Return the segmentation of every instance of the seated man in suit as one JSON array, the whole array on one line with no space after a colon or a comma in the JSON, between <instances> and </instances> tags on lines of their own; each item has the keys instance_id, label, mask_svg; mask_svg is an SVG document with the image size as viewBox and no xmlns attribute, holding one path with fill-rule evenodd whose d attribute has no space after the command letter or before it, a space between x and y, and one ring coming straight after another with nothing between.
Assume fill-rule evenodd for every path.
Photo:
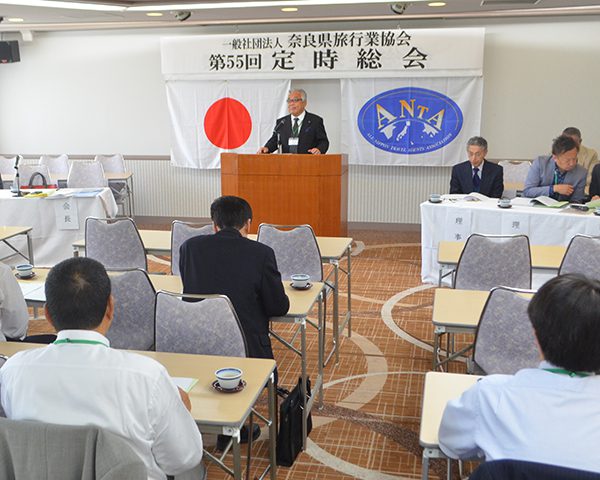
<instances>
[{"instance_id":1,"label":"seated man in suit","mask_svg":"<svg viewBox=\"0 0 600 480\"><path fill-rule=\"evenodd\" d=\"M251 206L244 199L233 196L224 196L215 200L211 206L211 216L216 234L191 237L180 246L180 270L184 293L195 294L224 294L230 299L239 318L246 338L250 357L259 358L274 358L269 335L269 318L286 315L289 307L289 300L285 292L277 266L274 252L270 247L247 238L252 216Z\"/></svg>"},{"instance_id":2,"label":"seated man in suit","mask_svg":"<svg viewBox=\"0 0 600 480\"><path fill-rule=\"evenodd\" d=\"M562 135L553 140L551 156L546 155L538 157L533 163L528 172L522 196L533 198L540 196L548 196L560 201L566 201L577 203L584 201L587 170L583 167L577 164L578 146L570 136Z\"/></svg>"},{"instance_id":3,"label":"seated man in suit","mask_svg":"<svg viewBox=\"0 0 600 480\"><path fill-rule=\"evenodd\" d=\"M530 302L528 312L543 358L539 367L522 369L514 375L491 375L484 377L459 398L448 402L442 418L439 434L439 444L443 452L451 458L466 458L483 457L487 460L510 459L542 463L596 472L600 472L600 457L597 453L597 446L600 441L600 373L600 330L598 326L598 313L600 309L600 282L579 275L569 274L556 277L544 284Z\"/></svg>"},{"instance_id":4,"label":"seated man in suit","mask_svg":"<svg viewBox=\"0 0 600 480\"><path fill-rule=\"evenodd\" d=\"M600 199L600 164L596 164L593 168L592 172L592 176L589 189L589 194L592 200L596 200Z\"/></svg>"},{"instance_id":5,"label":"seated man in suit","mask_svg":"<svg viewBox=\"0 0 600 480\"><path fill-rule=\"evenodd\" d=\"M476 137L469 138L467 146L468 161L463 162L454 166L452 170L450 185L450 194L468 194L473 192L477 192L490 197L497 198L501 197L504 189L503 180L503 167L485 160L488 146L487 141L482 137Z\"/></svg>"},{"instance_id":6,"label":"seated man in suit","mask_svg":"<svg viewBox=\"0 0 600 480\"><path fill-rule=\"evenodd\" d=\"M110 348L109 342L105 335L112 323L114 307L110 280L103 266L95 260L79 257L66 260L54 266L48 275L45 286L46 298L45 314L47 319L58 331L58 339L52 344L43 348L23 351L12 356L0 370L1 402L8 419L29 420L68 425L96 425L118 435L126 440L146 465L149 479L164 480L166 475L177 475L198 467L202 457L202 439L194 420L189 412L191 405L187 394L177 388L164 367L153 359L129 352Z\"/></svg>"},{"instance_id":7,"label":"seated man in suit","mask_svg":"<svg viewBox=\"0 0 600 480\"><path fill-rule=\"evenodd\" d=\"M594 149L587 147L582 144L582 138L580 130L575 127L568 127L563 130L562 135L566 135L570 137L574 140L578 147L577 164L582 166L587 170L587 174L585 192L588 193L592 175L593 168L599 163L598 154Z\"/></svg>"},{"instance_id":8,"label":"seated man in suit","mask_svg":"<svg viewBox=\"0 0 600 480\"><path fill-rule=\"evenodd\" d=\"M289 115L278 119L272 136L263 147L257 153L270 153L278 150L278 136L281 142L282 153L315 154L325 154L329 147L329 143L322 118L305 110L307 102L307 93L301 89L289 91L287 100Z\"/></svg>"}]
</instances>

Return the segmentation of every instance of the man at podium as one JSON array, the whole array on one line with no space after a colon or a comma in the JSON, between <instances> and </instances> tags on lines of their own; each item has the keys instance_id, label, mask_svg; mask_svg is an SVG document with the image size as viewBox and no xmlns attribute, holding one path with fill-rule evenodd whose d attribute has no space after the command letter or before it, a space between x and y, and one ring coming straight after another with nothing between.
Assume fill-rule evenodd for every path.
<instances>
[{"instance_id":1,"label":"man at podium","mask_svg":"<svg viewBox=\"0 0 600 480\"><path fill-rule=\"evenodd\" d=\"M322 118L305 110L307 102L307 93L301 89L289 91L287 100L288 110L290 114L277 120L272 136L265 145L257 153L270 153L278 150L279 141L282 148L282 153L315 154L323 154L327 152L329 143Z\"/></svg>"}]
</instances>

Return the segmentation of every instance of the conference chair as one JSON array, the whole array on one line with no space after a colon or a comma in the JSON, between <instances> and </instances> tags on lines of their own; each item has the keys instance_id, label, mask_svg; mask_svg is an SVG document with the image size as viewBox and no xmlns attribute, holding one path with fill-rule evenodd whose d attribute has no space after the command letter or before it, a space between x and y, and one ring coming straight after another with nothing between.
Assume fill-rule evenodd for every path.
<instances>
[{"instance_id":1,"label":"conference chair","mask_svg":"<svg viewBox=\"0 0 600 480\"><path fill-rule=\"evenodd\" d=\"M468 373L485 374L515 374L519 369L536 367L540 361L540 353L536 343L534 330L527 313L530 297L535 292L530 290L515 289L506 287L496 287L491 290L481 315L476 332L472 359L468 364Z\"/></svg>"},{"instance_id":2,"label":"conference chair","mask_svg":"<svg viewBox=\"0 0 600 480\"><path fill-rule=\"evenodd\" d=\"M470 290L489 290L496 286L502 285L515 288L530 289L532 276L530 247L528 237L524 235L492 235L472 234L467 240L458 262L454 279L454 288Z\"/></svg>"},{"instance_id":3,"label":"conference chair","mask_svg":"<svg viewBox=\"0 0 600 480\"><path fill-rule=\"evenodd\" d=\"M18 166L20 187L24 187L30 184L37 186L44 186L52 183L50 173L48 167L45 165L40 165L24 164ZM12 173L15 173L14 168Z\"/></svg>"},{"instance_id":4,"label":"conference chair","mask_svg":"<svg viewBox=\"0 0 600 480\"><path fill-rule=\"evenodd\" d=\"M16 156L10 157L0 156L0 175L11 175L15 173L14 167L16 160Z\"/></svg>"},{"instance_id":5,"label":"conference chair","mask_svg":"<svg viewBox=\"0 0 600 480\"><path fill-rule=\"evenodd\" d=\"M106 335L112 347L120 349L153 350L154 342L155 290L146 271L141 269L126 269L124 270L109 270L112 289L115 305L113 321Z\"/></svg>"},{"instance_id":6,"label":"conference chair","mask_svg":"<svg viewBox=\"0 0 600 480\"><path fill-rule=\"evenodd\" d=\"M521 195L529 169L532 163L528 161L501 161L497 164L503 167L503 179L505 187L503 194L503 197L510 198L514 198Z\"/></svg>"},{"instance_id":7,"label":"conference chair","mask_svg":"<svg viewBox=\"0 0 600 480\"><path fill-rule=\"evenodd\" d=\"M67 179L67 188L94 188L107 187L108 183L102 165L98 162L73 161L70 168Z\"/></svg>"},{"instance_id":8,"label":"conference chair","mask_svg":"<svg viewBox=\"0 0 600 480\"><path fill-rule=\"evenodd\" d=\"M600 473L569 468L526 461L507 459L484 462L469 476L469 480L600 480Z\"/></svg>"},{"instance_id":9,"label":"conference chair","mask_svg":"<svg viewBox=\"0 0 600 480\"><path fill-rule=\"evenodd\" d=\"M247 352L246 340L238 317L230 300L225 295L203 295L179 294L160 290L156 295L155 314L155 341L156 351L195 354L216 355L236 357L247 357Z\"/></svg>"},{"instance_id":10,"label":"conference chair","mask_svg":"<svg viewBox=\"0 0 600 480\"><path fill-rule=\"evenodd\" d=\"M107 219L88 217L85 224L85 256L97 260L109 269L139 268L147 271L147 261L144 246L137 228L132 218Z\"/></svg>"},{"instance_id":11,"label":"conference chair","mask_svg":"<svg viewBox=\"0 0 600 480\"><path fill-rule=\"evenodd\" d=\"M89 480L97 479L106 480L146 480L148 475L147 469L144 463L125 440L119 436L95 426L71 426L29 421L19 421L0 418L0 478L33 479Z\"/></svg>"},{"instance_id":12,"label":"conference chair","mask_svg":"<svg viewBox=\"0 0 600 480\"><path fill-rule=\"evenodd\" d=\"M212 224L204 225L200 225L183 222L183 221L176 220L172 222L171 233L171 273L174 275L180 275L179 264L180 253L179 255L180 246L188 239L196 236L205 235L209 235L214 233L214 228Z\"/></svg>"},{"instance_id":13,"label":"conference chair","mask_svg":"<svg viewBox=\"0 0 600 480\"><path fill-rule=\"evenodd\" d=\"M48 155L41 155L38 164L41 165L46 165L51 173L56 174L67 175L69 172L69 159L67 154L56 155L58 156Z\"/></svg>"},{"instance_id":14,"label":"conference chair","mask_svg":"<svg viewBox=\"0 0 600 480\"><path fill-rule=\"evenodd\" d=\"M575 235L571 240L559 268L558 275L562 275L570 273L575 273L582 274L592 279L600 280L600 237L594 237L586 235Z\"/></svg>"},{"instance_id":15,"label":"conference chair","mask_svg":"<svg viewBox=\"0 0 600 480\"><path fill-rule=\"evenodd\" d=\"M118 154L106 155L96 155L94 159L95 162L101 162L104 172L117 173L124 173L127 171L125 166L123 154ZM123 212L125 213L125 204L130 197L129 187L126 181L122 180L109 180L108 183L114 196L115 202L123 208ZM129 201L129 216L133 215L131 203Z\"/></svg>"}]
</instances>

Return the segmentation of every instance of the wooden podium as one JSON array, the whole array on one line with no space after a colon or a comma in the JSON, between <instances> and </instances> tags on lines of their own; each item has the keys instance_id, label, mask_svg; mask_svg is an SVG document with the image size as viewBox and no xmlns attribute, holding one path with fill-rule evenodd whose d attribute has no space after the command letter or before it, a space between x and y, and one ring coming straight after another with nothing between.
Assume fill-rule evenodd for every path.
<instances>
[{"instance_id":1,"label":"wooden podium","mask_svg":"<svg viewBox=\"0 0 600 480\"><path fill-rule=\"evenodd\" d=\"M310 224L318 236L347 236L347 206L348 172L347 156L340 154L322 155L300 154L246 154L224 153L221 156L221 187L222 195L234 195L247 199L253 210L252 234L256 232L260 223L267 223L285 225Z\"/></svg>"}]
</instances>

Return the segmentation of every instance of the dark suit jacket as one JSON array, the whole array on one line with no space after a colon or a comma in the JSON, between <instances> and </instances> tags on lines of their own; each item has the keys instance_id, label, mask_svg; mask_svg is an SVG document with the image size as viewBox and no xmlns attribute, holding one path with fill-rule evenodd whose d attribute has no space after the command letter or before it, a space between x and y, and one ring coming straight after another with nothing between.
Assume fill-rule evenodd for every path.
<instances>
[{"instance_id":1,"label":"dark suit jacket","mask_svg":"<svg viewBox=\"0 0 600 480\"><path fill-rule=\"evenodd\" d=\"M494 198L500 198L504 190L503 179L503 168L497 164L484 160L481 175L481 180L479 193ZM450 184L450 194L468 194L473 192L472 172L472 168L469 160L456 165L452 168L452 172Z\"/></svg>"},{"instance_id":2,"label":"dark suit jacket","mask_svg":"<svg viewBox=\"0 0 600 480\"><path fill-rule=\"evenodd\" d=\"M600 195L600 164L598 164L593 167L591 181L589 189L589 196L592 197L596 195Z\"/></svg>"},{"instance_id":3,"label":"dark suit jacket","mask_svg":"<svg viewBox=\"0 0 600 480\"><path fill-rule=\"evenodd\" d=\"M224 229L213 235L198 236L189 239L180 246L180 272L183 283L184 293L197 294L223 294L229 297L240 320L246 339L250 356L257 358L273 358L268 330L270 317L285 315L289 308L289 300L285 293L273 250L266 245L244 238L236 229Z\"/></svg>"},{"instance_id":4,"label":"dark suit jacket","mask_svg":"<svg viewBox=\"0 0 600 480\"><path fill-rule=\"evenodd\" d=\"M329 143L322 118L312 113L306 112L299 134L299 141L297 153L302 154L307 154L309 149L318 148L321 153L326 153L329 147ZM292 130L291 114L277 120L275 129L280 133L283 153L289 153L289 140ZM265 145L270 152L277 151L277 134L275 131L272 136Z\"/></svg>"}]
</instances>

